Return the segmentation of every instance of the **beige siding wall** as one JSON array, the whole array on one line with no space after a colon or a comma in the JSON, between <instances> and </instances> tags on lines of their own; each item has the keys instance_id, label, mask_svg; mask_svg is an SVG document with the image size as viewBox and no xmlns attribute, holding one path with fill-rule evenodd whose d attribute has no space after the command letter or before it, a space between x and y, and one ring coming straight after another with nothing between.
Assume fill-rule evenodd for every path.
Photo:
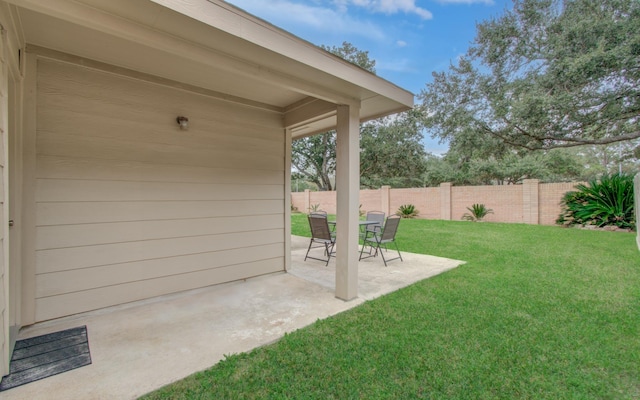
<instances>
[{"instance_id":1,"label":"beige siding wall","mask_svg":"<svg viewBox=\"0 0 640 400\"><path fill-rule=\"evenodd\" d=\"M10 357L9 310L9 278L8 263L5 259L5 255L8 256L7 245L7 228L6 214L7 209L5 196L6 190L5 185L8 181L6 178L6 157L8 125L8 83L9 75L7 61L5 54L6 42L6 34L3 28L0 34L0 378L8 373L8 362ZM2 21L0 18L0 25Z\"/></svg>"},{"instance_id":2,"label":"beige siding wall","mask_svg":"<svg viewBox=\"0 0 640 400\"><path fill-rule=\"evenodd\" d=\"M39 321L155 296L284 270L284 190L285 136L280 115L273 112L250 108L174 88L48 59L38 60L37 99L37 146L35 208L37 217L35 238L36 266L35 289L35 320ZM179 114L189 117L189 129L181 132L175 120Z\"/></svg>"}]
</instances>

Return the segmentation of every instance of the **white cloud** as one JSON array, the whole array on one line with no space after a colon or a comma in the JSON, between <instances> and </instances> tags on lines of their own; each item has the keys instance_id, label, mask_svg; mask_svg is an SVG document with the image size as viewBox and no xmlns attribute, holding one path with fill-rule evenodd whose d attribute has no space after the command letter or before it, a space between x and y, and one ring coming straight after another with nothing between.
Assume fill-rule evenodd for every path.
<instances>
[{"instance_id":1,"label":"white cloud","mask_svg":"<svg viewBox=\"0 0 640 400\"><path fill-rule=\"evenodd\" d=\"M407 42L406 42L402 40L398 40L396 43L397 46L400 47L406 47L408 45Z\"/></svg>"},{"instance_id":2,"label":"white cloud","mask_svg":"<svg viewBox=\"0 0 640 400\"><path fill-rule=\"evenodd\" d=\"M376 69L381 71L404 72L415 72L415 69L411 65L411 60L407 59L397 59L392 61L381 60L376 62Z\"/></svg>"},{"instance_id":3,"label":"white cloud","mask_svg":"<svg viewBox=\"0 0 640 400\"><path fill-rule=\"evenodd\" d=\"M345 9L349 3L355 6L362 7L372 12L388 14L394 14L401 12L418 15L421 18L427 20L433 18L433 14L429 11L416 5L414 0L334 0L334 4L338 5L338 8Z\"/></svg>"},{"instance_id":4,"label":"white cloud","mask_svg":"<svg viewBox=\"0 0 640 400\"><path fill-rule=\"evenodd\" d=\"M360 35L368 38L380 40L385 37L383 29L371 22L358 20L348 15L339 5L337 10L323 6L316 2L317 5L311 5L285 0L226 0L234 5L262 18L275 25L281 27L295 26L313 29L317 31L325 31L330 30L333 34L340 33Z\"/></svg>"},{"instance_id":5,"label":"white cloud","mask_svg":"<svg viewBox=\"0 0 640 400\"><path fill-rule=\"evenodd\" d=\"M495 4L493 0L436 0L439 2L437 3L446 4L478 4L493 5Z\"/></svg>"}]
</instances>

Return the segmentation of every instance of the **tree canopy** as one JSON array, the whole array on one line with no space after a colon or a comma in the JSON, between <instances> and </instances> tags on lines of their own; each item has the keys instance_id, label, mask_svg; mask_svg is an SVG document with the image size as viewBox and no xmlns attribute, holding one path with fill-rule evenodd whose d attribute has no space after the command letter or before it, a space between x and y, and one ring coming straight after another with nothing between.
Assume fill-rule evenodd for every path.
<instances>
[{"instance_id":1,"label":"tree canopy","mask_svg":"<svg viewBox=\"0 0 640 400\"><path fill-rule=\"evenodd\" d=\"M408 186L421 183L424 170L424 158L426 154L422 142L422 119L421 110L411 110L396 116L384 118L364 124L360 129L360 164L362 185L368 187L377 187L383 184L395 186ZM335 173L336 161L336 131L330 131L296 140L292 144L292 164L296 170L295 177L305 179L316 184L319 190L333 190L332 179ZM375 60L370 59L368 52L359 50L349 43L345 41L341 47L320 46L326 50L375 74Z\"/></svg>"},{"instance_id":2,"label":"tree canopy","mask_svg":"<svg viewBox=\"0 0 640 400\"><path fill-rule=\"evenodd\" d=\"M388 185L395 187L403 187L422 186L423 182L422 176L425 171L425 158L426 154L422 141L423 137L421 121L422 117L420 110L414 109L403 113L368 123L362 126L360 132L360 169L362 186L372 188Z\"/></svg>"},{"instance_id":3,"label":"tree canopy","mask_svg":"<svg viewBox=\"0 0 640 400\"><path fill-rule=\"evenodd\" d=\"M499 142L506 146L532 150L587 145L603 145L640 138L640 0L514 0L513 8L499 17L477 24L477 37L464 56L446 72L433 73L433 81L419 94L427 117L425 123L433 137L460 142Z\"/></svg>"}]
</instances>

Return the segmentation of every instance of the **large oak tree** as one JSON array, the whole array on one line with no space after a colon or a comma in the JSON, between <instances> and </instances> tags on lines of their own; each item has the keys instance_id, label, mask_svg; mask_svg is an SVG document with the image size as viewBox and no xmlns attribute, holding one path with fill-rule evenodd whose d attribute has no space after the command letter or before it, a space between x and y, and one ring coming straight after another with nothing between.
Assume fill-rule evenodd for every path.
<instances>
[{"instance_id":1,"label":"large oak tree","mask_svg":"<svg viewBox=\"0 0 640 400\"><path fill-rule=\"evenodd\" d=\"M422 116L420 110L411 110L404 113L363 124L360 129L360 139L361 150L360 154L361 184L366 187L378 187L383 184L404 187L422 183L422 174L424 170L424 158L426 154L422 142ZM336 162L336 131L331 131L296 140L292 144L292 163L295 169L293 176L307 180L316 184L319 190L333 190L332 178L335 174ZM375 61L369 58L368 52L359 50L349 43L345 41L341 47L322 47L326 50L375 74Z\"/></svg>"},{"instance_id":2,"label":"large oak tree","mask_svg":"<svg viewBox=\"0 0 640 400\"><path fill-rule=\"evenodd\" d=\"M478 24L476 39L464 56L446 72L433 73L433 79L420 94L427 115L426 124L432 136L451 141L498 140L507 146L530 150L587 145L601 145L640 139L640 0L514 0L513 8L499 17Z\"/></svg>"}]
</instances>

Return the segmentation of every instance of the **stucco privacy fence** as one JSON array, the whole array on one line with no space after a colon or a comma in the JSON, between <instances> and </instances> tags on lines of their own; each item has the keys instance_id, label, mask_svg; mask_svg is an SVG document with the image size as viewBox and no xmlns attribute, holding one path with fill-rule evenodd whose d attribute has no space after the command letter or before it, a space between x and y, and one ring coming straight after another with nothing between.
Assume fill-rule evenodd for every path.
<instances>
[{"instance_id":1,"label":"stucco privacy fence","mask_svg":"<svg viewBox=\"0 0 640 400\"><path fill-rule=\"evenodd\" d=\"M483 204L495 212L485 217L485 221L549 225L553 225L561 212L561 199L566 192L574 190L577 183L541 183L536 179L529 179L518 185L470 186L454 186L450 183L443 183L438 187L402 189L392 189L388 186L384 186L379 189L360 191L360 202L362 211L384 211L387 215L394 214L402 204L413 204L420 212L418 218L428 219L459 220L471 205L475 203ZM292 193L292 205L304 213L315 206L330 213L336 213L336 192L314 192L307 190L304 192ZM636 199L639 184L636 176Z\"/></svg>"}]
</instances>

